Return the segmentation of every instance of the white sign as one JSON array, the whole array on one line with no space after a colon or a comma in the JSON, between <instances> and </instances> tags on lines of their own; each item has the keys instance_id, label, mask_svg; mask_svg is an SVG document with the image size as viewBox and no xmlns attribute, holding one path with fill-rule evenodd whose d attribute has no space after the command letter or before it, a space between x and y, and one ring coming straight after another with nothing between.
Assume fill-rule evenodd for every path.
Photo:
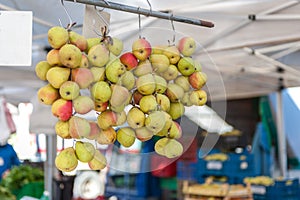
<instances>
[{"instance_id":1,"label":"white sign","mask_svg":"<svg viewBox=\"0 0 300 200\"><path fill-rule=\"evenodd\" d=\"M31 11L0 11L0 66L31 66L32 58L32 21L33 15Z\"/></svg>"}]
</instances>

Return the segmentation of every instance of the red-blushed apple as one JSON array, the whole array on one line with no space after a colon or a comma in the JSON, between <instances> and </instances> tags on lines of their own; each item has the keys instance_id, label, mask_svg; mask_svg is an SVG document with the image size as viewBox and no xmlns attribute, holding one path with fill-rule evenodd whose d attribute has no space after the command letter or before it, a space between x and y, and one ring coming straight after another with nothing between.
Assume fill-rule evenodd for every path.
<instances>
[{"instance_id":1,"label":"red-blushed apple","mask_svg":"<svg viewBox=\"0 0 300 200\"><path fill-rule=\"evenodd\" d=\"M140 39L135 40L132 45L132 52L138 60L143 61L147 59L151 54L152 50L151 44L147 40L143 38L138 38Z\"/></svg>"},{"instance_id":2,"label":"red-blushed apple","mask_svg":"<svg viewBox=\"0 0 300 200\"><path fill-rule=\"evenodd\" d=\"M106 110L107 110L109 104L108 100L107 102L97 102L97 100L94 104L95 108L94 106L94 110L98 112L102 112Z\"/></svg>"},{"instance_id":3,"label":"red-blushed apple","mask_svg":"<svg viewBox=\"0 0 300 200\"><path fill-rule=\"evenodd\" d=\"M46 105L52 105L54 101L56 101L59 97L60 99L59 90L55 88L50 84L47 84L39 89L37 93L38 98L39 102L40 102Z\"/></svg>"},{"instance_id":4,"label":"red-blushed apple","mask_svg":"<svg viewBox=\"0 0 300 200\"><path fill-rule=\"evenodd\" d=\"M72 115L72 101L60 98L53 102L53 103L51 107L51 111L54 116L58 117L58 119L62 121L66 121L70 119Z\"/></svg>"},{"instance_id":5,"label":"red-blushed apple","mask_svg":"<svg viewBox=\"0 0 300 200\"><path fill-rule=\"evenodd\" d=\"M89 121L84 118L77 116L72 116L69 121L69 132L71 137L75 139L79 139L87 137L90 133L91 129L89 122Z\"/></svg>"},{"instance_id":6,"label":"red-blushed apple","mask_svg":"<svg viewBox=\"0 0 300 200\"><path fill-rule=\"evenodd\" d=\"M47 53L46 58L47 62L52 66L61 66L62 64L59 58L59 49L52 49Z\"/></svg>"},{"instance_id":7,"label":"red-blushed apple","mask_svg":"<svg viewBox=\"0 0 300 200\"><path fill-rule=\"evenodd\" d=\"M117 122L117 117L116 113L110 110L107 110L103 112L98 115L97 120L98 125L101 129L105 129L103 130L110 128L108 127L114 126Z\"/></svg>"},{"instance_id":8,"label":"red-blushed apple","mask_svg":"<svg viewBox=\"0 0 300 200\"><path fill-rule=\"evenodd\" d=\"M76 113L81 114L86 114L92 110L94 109L94 102L90 97L90 96L81 95L79 96L73 100L73 107Z\"/></svg>"},{"instance_id":9,"label":"red-blushed apple","mask_svg":"<svg viewBox=\"0 0 300 200\"><path fill-rule=\"evenodd\" d=\"M200 89L206 84L207 80L207 75L203 72L198 71L196 72L195 72L189 76L189 82L191 86L195 89Z\"/></svg>"},{"instance_id":10,"label":"red-blushed apple","mask_svg":"<svg viewBox=\"0 0 300 200\"><path fill-rule=\"evenodd\" d=\"M84 89L89 87L94 81L94 76L90 69L88 68L75 68L77 69L73 69L71 73L72 76L72 80L76 82L79 85L80 89Z\"/></svg>"},{"instance_id":11,"label":"red-blushed apple","mask_svg":"<svg viewBox=\"0 0 300 200\"><path fill-rule=\"evenodd\" d=\"M115 142L117 135L117 134L114 128L110 127L106 129L101 129L99 136L96 139L96 141L100 144L106 145L107 144L113 144Z\"/></svg>"},{"instance_id":12,"label":"red-blushed apple","mask_svg":"<svg viewBox=\"0 0 300 200\"><path fill-rule=\"evenodd\" d=\"M182 129L180 125L180 124L175 121L172 121L172 124L169 130L168 136L166 137L170 138L174 138L176 139L181 138L182 134Z\"/></svg>"},{"instance_id":13,"label":"red-blushed apple","mask_svg":"<svg viewBox=\"0 0 300 200\"><path fill-rule=\"evenodd\" d=\"M101 128L100 130L100 128L97 123L98 122L93 121L89 121L90 127L90 132L86 137L87 139L94 140L99 136Z\"/></svg>"},{"instance_id":14,"label":"red-blushed apple","mask_svg":"<svg viewBox=\"0 0 300 200\"><path fill-rule=\"evenodd\" d=\"M105 168L107 164L107 162L106 158L100 151L96 149L94 156L92 160L88 162L88 166L89 166L91 170L101 170Z\"/></svg>"},{"instance_id":15,"label":"red-blushed apple","mask_svg":"<svg viewBox=\"0 0 300 200\"><path fill-rule=\"evenodd\" d=\"M153 136L154 135L153 132L152 132L144 126L145 127L142 127L135 129L135 134L136 138L143 142L146 141L150 140Z\"/></svg>"},{"instance_id":16,"label":"red-blushed apple","mask_svg":"<svg viewBox=\"0 0 300 200\"><path fill-rule=\"evenodd\" d=\"M74 31L70 31L68 32L69 34L69 41L72 45L73 44L78 47L81 51L85 51L86 50L88 45L87 42L86 38L82 35Z\"/></svg>"},{"instance_id":17,"label":"red-blushed apple","mask_svg":"<svg viewBox=\"0 0 300 200\"><path fill-rule=\"evenodd\" d=\"M206 104L207 100L207 94L205 90L199 89L201 90L195 90L191 92L190 96L190 100L193 105L198 106L202 106Z\"/></svg>"},{"instance_id":18,"label":"red-blushed apple","mask_svg":"<svg viewBox=\"0 0 300 200\"><path fill-rule=\"evenodd\" d=\"M184 37L180 39L178 43L178 49L182 55L186 56L190 56L195 52L196 48L196 43L194 39L195 38L189 37Z\"/></svg>"},{"instance_id":19,"label":"red-blushed apple","mask_svg":"<svg viewBox=\"0 0 300 200\"><path fill-rule=\"evenodd\" d=\"M140 99L145 95L143 95L137 90L136 89L133 93L132 98L133 98L133 102L135 105L139 105Z\"/></svg>"},{"instance_id":20,"label":"red-blushed apple","mask_svg":"<svg viewBox=\"0 0 300 200\"><path fill-rule=\"evenodd\" d=\"M138 60L137 59L134 55L134 54L130 52L127 52L125 53L120 56L120 60L123 65L125 65L125 66L127 70L131 70L136 68L138 64Z\"/></svg>"},{"instance_id":21,"label":"red-blushed apple","mask_svg":"<svg viewBox=\"0 0 300 200\"><path fill-rule=\"evenodd\" d=\"M79 67L82 68L88 68L89 66L89 62L87 56L88 55L82 54L82 56L81 63Z\"/></svg>"}]
</instances>

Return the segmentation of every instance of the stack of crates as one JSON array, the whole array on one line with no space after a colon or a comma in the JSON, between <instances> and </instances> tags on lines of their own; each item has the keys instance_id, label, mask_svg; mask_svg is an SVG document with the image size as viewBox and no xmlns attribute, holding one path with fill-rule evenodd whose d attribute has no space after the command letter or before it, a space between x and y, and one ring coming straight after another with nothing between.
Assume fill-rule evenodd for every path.
<instances>
[{"instance_id":1,"label":"stack of crates","mask_svg":"<svg viewBox=\"0 0 300 200\"><path fill-rule=\"evenodd\" d=\"M105 190L105 197L116 196L120 200L148 200L149 198L154 199L158 199L160 195L160 191L158 186L159 184L159 179L151 174L150 169L150 156L141 156L140 167L140 173L135 173L121 172L117 175L108 174L107 180L108 179ZM153 147L153 142L154 141L150 140L146 142L145 141L141 153L148 153L152 151ZM117 179L120 183L116 182Z\"/></svg>"},{"instance_id":2,"label":"stack of crates","mask_svg":"<svg viewBox=\"0 0 300 200\"><path fill-rule=\"evenodd\" d=\"M254 200L300 200L300 192L299 179L297 178L292 178L294 179L275 180L274 184L269 186L259 185L252 185L251 187L253 194L253 196Z\"/></svg>"}]
</instances>

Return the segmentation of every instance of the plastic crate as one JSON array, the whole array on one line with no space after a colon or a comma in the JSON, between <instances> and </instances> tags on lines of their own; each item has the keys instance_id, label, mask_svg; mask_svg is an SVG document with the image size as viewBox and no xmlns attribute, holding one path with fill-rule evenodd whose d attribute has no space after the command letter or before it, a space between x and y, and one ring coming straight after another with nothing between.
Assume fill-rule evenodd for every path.
<instances>
[{"instance_id":1,"label":"plastic crate","mask_svg":"<svg viewBox=\"0 0 300 200\"><path fill-rule=\"evenodd\" d=\"M164 190L177 190L177 178L175 177L171 177L173 178L160 178L160 188Z\"/></svg>"},{"instance_id":2,"label":"plastic crate","mask_svg":"<svg viewBox=\"0 0 300 200\"><path fill-rule=\"evenodd\" d=\"M283 180L276 180L273 186L252 185L251 187L253 194L254 200L300 200L300 192L299 179L287 179Z\"/></svg>"},{"instance_id":3,"label":"plastic crate","mask_svg":"<svg viewBox=\"0 0 300 200\"><path fill-rule=\"evenodd\" d=\"M227 168L224 166L228 163L225 161L221 161L215 160L207 161L203 159L199 159L201 160L198 160L198 176L200 176L200 177L204 175L208 176L213 175L211 176L218 175L225 175L225 170L223 169Z\"/></svg>"},{"instance_id":4,"label":"plastic crate","mask_svg":"<svg viewBox=\"0 0 300 200\"><path fill-rule=\"evenodd\" d=\"M249 153L243 154L230 153L228 156L229 158L224 166L224 175L228 176L232 181L232 183L236 184L240 184L243 183L243 179L246 177L253 177L257 175L256 173L254 159L254 155Z\"/></svg>"},{"instance_id":5,"label":"plastic crate","mask_svg":"<svg viewBox=\"0 0 300 200\"><path fill-rule=\"evenodd\" d=\"M180 160L178 161L177 162L177 179L182 180L197 181L197 180L198 162L186 161Z\"/></svg>"}]
</instances>

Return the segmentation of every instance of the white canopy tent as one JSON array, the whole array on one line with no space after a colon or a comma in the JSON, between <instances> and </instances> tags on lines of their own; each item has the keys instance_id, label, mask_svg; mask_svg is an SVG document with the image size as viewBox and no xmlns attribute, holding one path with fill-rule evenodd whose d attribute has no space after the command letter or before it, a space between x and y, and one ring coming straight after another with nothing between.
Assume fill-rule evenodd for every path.
<instances>
[{"instance_id":1,"label":"white canopy tent","mask_svg":"<svg viewBox=\"0 0 300 200\"><path fill-rule=\"evenodd\" d=\"M170 20L141 16L141 30L139 30L138 15L108 9L104 9L111 14L110 27L110 35L120 37L128 47L139 34L148 39L154 44L165 43L175 35L176 40L185 35L193 36L199 44L195 58L200 61L203 66L203 70L208 76L207 88L212 106L214 101L256 97L269 94L278 91L278 108L280 108L281 88L300 86L300 58L299 53L300 43L300 2L296 0L230 0L226 1L210 0L197 1L189 0L184 2L177 0L169 1L165 0L157 1L150 1L151 9L146 1L134 0L117 0L112 2L148 9L169 12L170 16L175 15L210 21L216 25L212 28L206 28L178 22L172 22L176 31L172 30L172 24ZM15 103L29 101L35 95L38 88L45 83L37 80L34 71L34 67L37 62L46 58L44 49L48 47L46 36L50 26L59 25L59 18L63 25L68 24L68 18L59 0L55 1L13 0L9 1L0 0L0 10L24 10L33 11L34 22L33 27L33 55L31 67L0 67L0 94L5 95L9 102ZM98 3L96 1L77 0L73 2L67 0L64 4L73 21L77 22L77 29L80 33L84 17L85 3ZM285 138L281 115L278 111L277 119L281 161L281 168L282 176L286 173L285 157L286 153ZM226 109L225 103L224 116Z\"/></svg>"}]
</instances>

